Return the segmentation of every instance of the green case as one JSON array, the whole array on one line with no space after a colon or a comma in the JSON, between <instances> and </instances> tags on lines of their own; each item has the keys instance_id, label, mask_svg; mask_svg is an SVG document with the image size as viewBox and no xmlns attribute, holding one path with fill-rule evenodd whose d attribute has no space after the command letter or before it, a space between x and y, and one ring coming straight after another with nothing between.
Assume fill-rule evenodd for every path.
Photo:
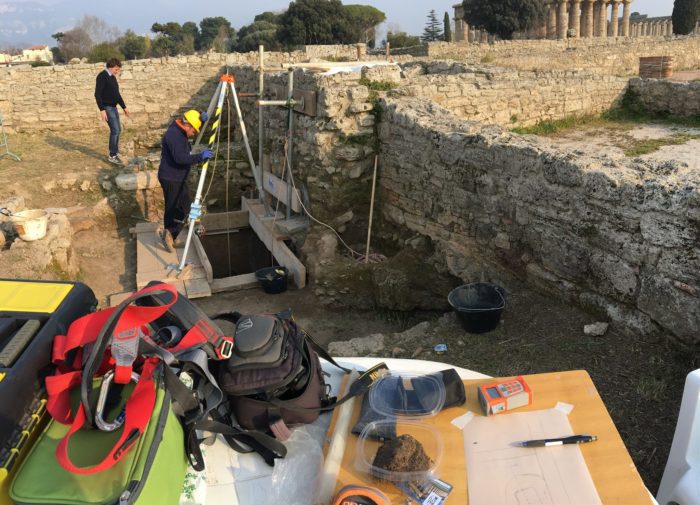
<instances>
[{"instance_id":1,"label":"green case","mask_svg":"<svg viewBox=\"0 0 700 505\"><path fill-rule=\"evenodd\" d=\"M108 470L95 474L76 474L67 471L57 463L55 452L58 444L70 428L52 419L21 466L11 485L10 496L17 505L149 505L153 504L178 505L187 466L183 429L171 406L170 395L162 388L162 380L159 380L155 407L147 428L146 432L118 463ZM91 466L101 461L121 435L121 428L113 432L83 429L75 434L70 443L70 456L77 466ZM125 386L124 393L131 391Z\"/></svg>"}]
</instances>

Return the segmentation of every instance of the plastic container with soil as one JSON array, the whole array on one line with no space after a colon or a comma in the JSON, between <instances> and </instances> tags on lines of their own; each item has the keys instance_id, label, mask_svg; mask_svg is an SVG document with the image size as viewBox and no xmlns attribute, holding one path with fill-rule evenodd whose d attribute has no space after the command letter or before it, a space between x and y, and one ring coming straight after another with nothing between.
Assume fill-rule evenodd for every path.
<instances>
[{"instance_id":1,"label":"plastic container with soil","mask_svg":"<svg viewBox=\"0 0 700 505\"><path fill-rule=\"evenodd\" d=\"M460 286L451 291L448 296L448 301L454 310L464 330L470 333L484 333L494 330L498 324L505 306L504 288L488 283L473 283Z\"/></svg>"},{"instance_id":2,"label":"plastic container with soil","mask_svg":"<svg viewBox=\"0 0 700 505\"><path fill-rule=\"evenodd\" d=\"M399 482L422 481L435 473L440 464L443 454L443 440L438 430L432 425L416 421L396 419L371 422L365 427L360 435L358 440L355 466L359 470L380 479L392 482ZM372 434L378 431L386 431L388 426L396 424L396 438L378 441Z\"/></svg>"},{"instance_id":3,"label":"plastic container with soil","mask_svg":"<svg viewBox=\"0 0 700 505\"><path fill-rule=\"evenodd\" d=\"M369 404L373 410L385 417L425 418L434 416L440 412L444 406L446 393L444 383L435 375L390 372L377 380L369 391Z\"/></svg>"},{"instance_id":4,"label":"plastic container with soil","mask_svg":"<svg viewBox=\"0 0 700 505\"><path fill-rule=\"evenodd\" d=\"M261 285L264 291L269 294L277 294L287 291L287 283L288 269L283 266L274 266L257 270L255 273L256 278Z\"/></svg>"}]
</instances>

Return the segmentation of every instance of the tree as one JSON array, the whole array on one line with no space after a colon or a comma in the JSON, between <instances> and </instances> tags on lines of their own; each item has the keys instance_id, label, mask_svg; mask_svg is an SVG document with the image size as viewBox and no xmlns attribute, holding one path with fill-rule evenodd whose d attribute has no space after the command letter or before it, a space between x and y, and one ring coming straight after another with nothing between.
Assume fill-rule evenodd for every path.
<instances>
[{"instance_id":1,"label":"tree","mask_svg":"<svg viewBox=\"0 0 700 505\"><path fill-rule=\"evenodd\" d=\"M214 49L218 52L225 52L229 49L234 36L235 32L230 23L226 18L219 16L217 17L208 17L201 20L200 25L200 40L199 49L204 50Z\"/></svg>"},{"instance_id":2,"label":"tree","mask_svg":"<svg viewBox=\"0 0 700 505\"><path fill-rule=\"evenodd\" d=\"M136 33L131 30L127 30L123 36L116 40L117 49L123 54L124 59L131 60L145 58L148 53L148 47L150 40L146 37L137 35Z\"/></svg>"},{"instance_id":3,"label":"tree","mask_svg":"<svg viewBox=\"0 0 700 505\"><path fill-rule=\"evenodd\" d=\"M675 0L672 15L672 21L674 34L681 35L686 35L692 32L696 25L700 11L700 0Z\"/></svg>"},{"instance_id":4,"label":"tree","mask_svg":"<svg viewBox=\"0 0 700 505\"><path fill-rule=\"evenodd\" d=\"M88 56L88 62L93 63L105 62L111 58L115 58L122 60L126 57L122 54L115 43L107 42L103 42L94 46L91 50Z\"/></svg>"},{"instance_id":5,"label":"tree","mask_svg":"<svg viewBox=\"0 0 700 505\"><path fill-rule=\"evenodd\" d=\"M164 24L154 23L151 28L151 31L157 34L151 46L153 53L157 56L174 56L178 54L193 54L195 49L195 40L188 22L184 24L188 26L188 32L178 22L169 22Z\"/></svg>"},{"instance_id":6,"label":"tree","mask_svg":"<svg viewBox=\"0 0 700 505\"><path fill-rule=\"evenodd\" d=\"M452 42L452 37L451 22L449 14L445 11L443 25L444 23L444 40L447 42Z\"/></svg>"},{"instance_id":7,"label":"tree","mask_svg":"<svg viewBox=\"0 0 700 505\"><path fill-rule=\"evenodd\" d=\"M268 21L256 21L253 23L240 28L237 35L237 41L235 47L236 51L243 52L256 51L261 44L265 46L265 50L276 51L283 49L277 37L278 25Z\"/></svg>"},{"instance_id":8,"label":"tree","mask_svg":"<svg viewBox=\"0 0 700 505\"><path fill-rule=\"evenodd\" d=\"M421 39L423 42L427 42L438 41L443 40L444 34L440 23L437 17L435 10L431 10L428 16L428 20Z\"/></svg>"},{"instance_id":9,"label":"tree","mask_svg":"<svg viewBox=\"0 0 700 505\"><path fill-rule=\"evenodd\" d=\"M267 11L262 13L255 16L254 22L262 21L266 21L277 25L279 24L283 13L278 13Z\"/></svg>"},{"instance_id":10,"label":"tree","mask_svg":"<svg viewBox=\"0 0 700 505\"><path fill-rule=\"evenodd\" d=\"M391 48L399 48L415 46L420 45L420 38L417 36L410 36L405 33L406 32L398 31L396 32L388 32L386 42L389 43Z\"/></svg>"},{"instance_id":11,"label":"tree","mask_svg":"<svg viewBox=\"0 0 700 505\"><path fill-rule=\"evenodd\" d=\"M73 28L63 34L58 47L65 56L66 60L70 61L73 58L82 58L88 55L89 52L93 45L93 42L88 33L83 28Z\"/></svg>"},{"instance_id":12,"label":"tree","mask_svg":"<svg viewBox=\"0 0 700 505\"><path fill-rule=\"evenodd\" d=\"M201 43L201 37L199 29L197 23L189 21L182 24L182 34L183 42L185 38L191 39L193 41L194 49L197 50L201 49L200 45Z\"/></svg>"},{"instance_id":13,"label":"tree","mask_svg":"<svg viewBox=\"0 0 700 505\"><path fill-rule=\"evenodd\" d=\"M352 19L349 12L344 8L340 0L297 0L290 3L288 10L281 16L279 34L280 41L288 47L315 44L350 44L356 42L357 32L352 25Z\"/></svg>"},{"instance_id":14,"label":"tree","mask_svg":"<svg viewBox=\"0 0 700 505\"><path fill-rule=\"evenodd\" d=\"M358 35L356 41L365 43L372 47L375 45L376 31L376 27L385 21L386 17L385 13L369 5L345 5L344 8L351 15L352 24L356 29Z\"/></svg>"},{"instance_id":15,"label":"tree","mask_svg":"<svg viewBox=\"0 0 700 505\"><path fill-rule=\"evenodd\" d=\"M51 52L52 52L53 58L54 63L66 63L66 60L65 56L59 47L55 46L50 48Z\"/></svg>"},{"instance_id":16,"label":"tree","mask_svg":"<svg viewBox=\"0 0 700 505\"><path fill-rule=\"evenodd\" d=\"M470 25L484 28L487 32L498 35L503 39L512 39L513 33L525 31L532 27L545 16L544 4L542 0L463 0L464 18Z\"/></svg>"},{"instance_id":17,"label":"tree","mask_svg":"<svg viewBox=\"0 0 700 505\"><path fill-rule=\"evenodd\" d=\"M109 25L106 21L98 17L89 15L85 15L78 23L76 27L84 30L89 36L93 43L111 42L117 39L120 35L120 31L117 27Z\"/></svg>"}]
</instances>

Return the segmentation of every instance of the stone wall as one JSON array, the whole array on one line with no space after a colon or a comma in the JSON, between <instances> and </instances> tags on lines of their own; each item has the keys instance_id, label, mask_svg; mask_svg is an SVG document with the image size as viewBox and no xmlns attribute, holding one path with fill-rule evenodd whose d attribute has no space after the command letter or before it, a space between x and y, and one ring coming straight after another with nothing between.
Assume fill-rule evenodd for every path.
<instances>
[{"instance_id":1,"label":"stone wall","mask_svg":"<svg viewBox=\"0 0 700 505\"><path fill-rule=\"evenodd\" d=\"M677 82L658 79L642 79L636 78L631 80L629 85L630 97L637 105L650 112L654 113L684 117L700 116L700 82Z\"/></svg>"},{"instance_id":2,"label":"stone wall","mask_svg":"<svg viewBox=\"0 0 700 505\"><path fill-rule=\"evenodd\" d=\"M358 49L361 60L367 56L367 44L349 44L347 45L313 45L303 47L307 58L313 59L317 58L330 59L336 61L355 61L358 56Z\"/></svg>"},{"instance_id":3,"label":"stone wall","mask_svg":"<svg viewBox=\"0 0 700 505\"><path fill-rule=\"evenodd\" d=\"M674 57L674 68L678 70L700 69L700 37L696 36L670 38L666 37L622 38L613 39L603 38L560 40L520 40L473 44L436 42L403 51L397 51L396 54L411 54L415 56L456 60L474 64L491 63L498 66L524 70L567 70L576 68L599 69L614 75L637 75L639 67L639 57L669 55Z\"/></svg>"},{"instance_id":4,"label":"stone wall","mask_svg":"<svg viewBox=\"0 0 700 505\"><path fill-rule=\"evenodd\" d=\"M382 217L410 235L415 233L431 238L449 272L465 281L493 280L507 286L511 273L604 315L635 335L654 333L661 330L687 342L699 342L700 319L700 245L700 175L688 172L680 163L658 165L624 158L575 156L551 147L545 140L511 134L498 127L464 121L437 105L415 98L384 100L380 127L381 153L380 202Z\"/></svg>"},{"instance_id":5,"label":"stone wall","mask_svg":"<svg viewBox=\"0 0 700 505\"><path fill-rule=\"evenodd\" d=\"M462 118L507 126L531 125L543 120L559 119L574 115L596 114L609 109L617 103L627 85L628 79L590 71L523 71L494 68L470 68L465 65L446 61L424 61L403 64L404 74L409 76L402 87L393 93L400 95L423 97L443 106Z\"/></svg>"},{"instance_id":6,"label":"stone wall","mask_svg":"<svg viewBox=\"0 0 700 505\"><path fill-rule=\"evenodd\" d=\"M6 128L10 131L47 131L92 129L101 126L94 98L95 77L105 66L101 64L77 64L34 68L22 66L0 68L0 107ZM205 108L217 84L217 77L229 67L258 64L258 53L212 54L126 61L120 79L120 88L131 115L123 123L124 128L161 128L175 115L189 108ZM311 58L334 57L341 60L342 55L354 60L357 54L357 45L345 46L306 46L303 51L288 53L265 53L265 64L267 68L281 67L282 63L308 62ZM363 56L367 49L363 45Z\"/></svg>"}]
</instances>

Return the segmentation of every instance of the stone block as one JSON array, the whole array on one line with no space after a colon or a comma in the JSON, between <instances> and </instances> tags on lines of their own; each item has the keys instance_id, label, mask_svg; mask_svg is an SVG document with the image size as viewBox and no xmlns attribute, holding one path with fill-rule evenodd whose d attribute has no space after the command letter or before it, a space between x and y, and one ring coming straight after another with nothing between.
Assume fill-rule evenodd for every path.
<instances>
[{"instance_id":1,"label":"stone block","mask_svg":"<svg viewBox=\"0 0 700 505\"><path fill-rule=\"evenodd\" d=\"M648 315L665 329L671 332L677 337L687 343L697 345L700 341L700 298L674 286L673 280L663 276L652 273L648 273L642 277L641 287L637 305L640 310Z\"/></svg>"},{"instance_id":2,"label":"stone block","mask_svg":"<svg viewBox=\"0 0 700 505\"><path fill-rule=\"evenodd\" d=\"M643 238L650 243L656 245L668 248L694 245L697 239L697 230L684 219L679 218L665 214L649 212L642 215L640 223L640 230Z\"/></svg>"}]
</instances>

